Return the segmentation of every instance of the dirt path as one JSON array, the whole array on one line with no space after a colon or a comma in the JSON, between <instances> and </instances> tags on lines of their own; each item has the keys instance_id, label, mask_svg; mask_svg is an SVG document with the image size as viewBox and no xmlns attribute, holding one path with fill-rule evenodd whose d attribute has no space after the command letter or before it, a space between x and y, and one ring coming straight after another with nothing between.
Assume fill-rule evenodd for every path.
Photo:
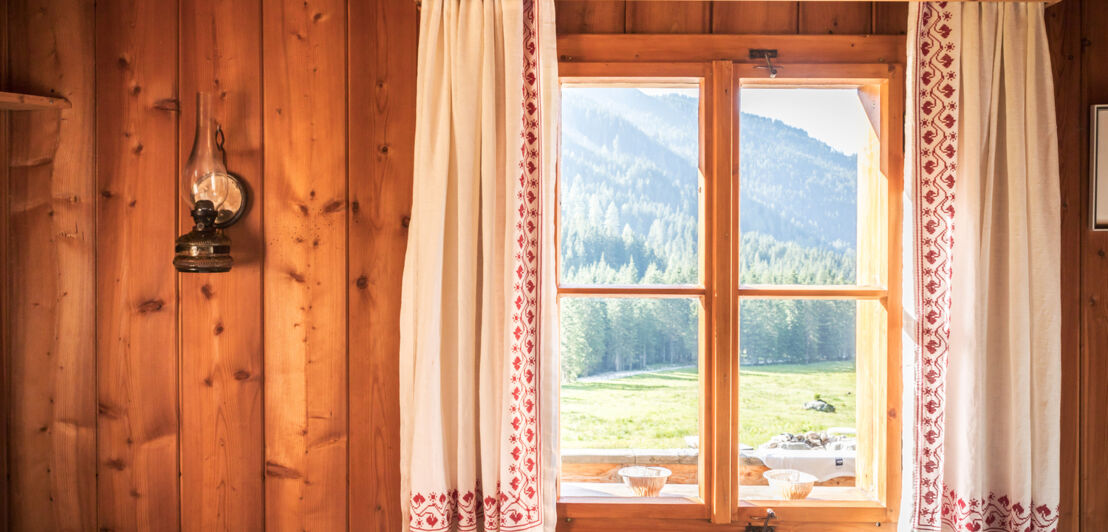
<instances>
[{"instance_id":1,"label":"dirt path","mask_svg":"<svg viewBox=\"0 0 1108 532\"><path fill-rule=\"evenodd\" d=\"M649 369L634 370L615 372L611 372L599 374L578 378L576 382L582 383L606 381L616 379L643 374L684 369L697 367L693 365L675 365Z\"/></svg>"}]
</instances>

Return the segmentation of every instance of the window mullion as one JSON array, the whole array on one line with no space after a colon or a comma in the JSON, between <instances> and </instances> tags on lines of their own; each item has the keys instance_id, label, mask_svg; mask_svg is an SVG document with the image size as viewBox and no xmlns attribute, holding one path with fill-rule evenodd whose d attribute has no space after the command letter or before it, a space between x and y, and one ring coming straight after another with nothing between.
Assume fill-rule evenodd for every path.
<instances>
[{"instance_id":1,"label":"window mullion","mask_svg":"<svg viewBox=\"0 0 1108 532\"><path fill-rule=\"evenodd\" d=\"M708 422L712 439L710 462L710 491L711 519L713 523L730 523L732 507L737 506L737 433L732 425L736 419L736 363L733 356L737 338L734 290L736 286L734 229L736 220L732 157L734 128L736 121L733 82L733 64L729 61L714 61L711 66L710 87L707 113L711 124L707 131L710 191L707 201L711 222L710 255L712 314L710 381L711 385L711 418Z\"/></svg>"}]
</instances>

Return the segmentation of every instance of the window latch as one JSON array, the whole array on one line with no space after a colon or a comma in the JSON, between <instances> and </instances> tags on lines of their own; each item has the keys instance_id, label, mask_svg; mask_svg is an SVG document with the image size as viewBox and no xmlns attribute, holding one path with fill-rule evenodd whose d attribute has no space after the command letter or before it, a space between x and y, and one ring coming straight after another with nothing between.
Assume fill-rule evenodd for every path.
<instances>
[{"instance_id":1,"label":"window latch","mask_svg":"<svg viewBox=\"0 0 1108 532\"><path fill-rule=\"evenodd\" d=\"M782 68L773 64L772 60L778 57L778 51L775 49L749 49L749 57L751 60L764 59L766 64L764 65L757 65L753 68L767 70L769 74L770 78L776 78L779 69Z\"/></svg>"},{"instance_id":2,"label":"window latch","mask_svg":"<svg viewBox=\"0 0 1108 532\"><path fill-rule=\"evenodd\" d=\"M767 509L765 518L763 524L761 525L748 524L745 528L745 532L775 532L775 527L769 525L770 521L777 517L775 513L772 509Z\"/></svg>"}]
</instances>

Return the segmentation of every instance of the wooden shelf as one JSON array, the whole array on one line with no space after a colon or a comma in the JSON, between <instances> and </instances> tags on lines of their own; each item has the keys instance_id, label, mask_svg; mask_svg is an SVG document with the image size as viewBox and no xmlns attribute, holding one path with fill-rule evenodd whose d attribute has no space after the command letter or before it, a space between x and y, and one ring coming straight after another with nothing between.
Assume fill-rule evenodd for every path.
<instances>
[{"instance_id":1,"label":"wooden shelf","mask_svg":"<svg viewBox=\"0 0 1108 532\"><path fill-rule=\"evenodd\" d=\"M16 93L6 92L0 92L0 110L16 111L37 110L68 109L72 106L70 102L63 98L50 97Z\"/></svg>"}]
</instances>

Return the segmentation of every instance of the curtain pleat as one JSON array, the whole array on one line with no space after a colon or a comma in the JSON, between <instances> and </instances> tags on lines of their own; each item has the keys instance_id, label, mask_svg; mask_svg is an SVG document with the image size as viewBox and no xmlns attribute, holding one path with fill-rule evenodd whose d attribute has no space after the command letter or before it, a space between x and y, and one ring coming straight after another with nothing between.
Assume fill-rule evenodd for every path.
<instances>
[{"instance_id":1,"label":"curtain pleat","mask_svg":"<svg viewBox=\"0 0 1108 532\"><path fill-rule=\"evenodd\" d=\"M557 368L552 256L542 242L553 238L553 175L557 128L557 89L552 0L425 0L421 8L413 203L402 288L401 329L401 444L402 502L407 529L421 531L486 530L491 532L553 530L557 450Z\"/></svg>"},{"instance_id":2,"label":"curtain pleat","mask_svg":"<svg viewBox=\"0 0 1108 532\"><path fill-rule=\"evenodd\" d=\"M905 311L907 316L905 334L905 459L901 530L1044 531L1057 528L1059 492L1060 346L1060 206L1056 124L1052 82L1042 3L921 3L910 7L906 181Z\"/></svg>"}]
</instances>

